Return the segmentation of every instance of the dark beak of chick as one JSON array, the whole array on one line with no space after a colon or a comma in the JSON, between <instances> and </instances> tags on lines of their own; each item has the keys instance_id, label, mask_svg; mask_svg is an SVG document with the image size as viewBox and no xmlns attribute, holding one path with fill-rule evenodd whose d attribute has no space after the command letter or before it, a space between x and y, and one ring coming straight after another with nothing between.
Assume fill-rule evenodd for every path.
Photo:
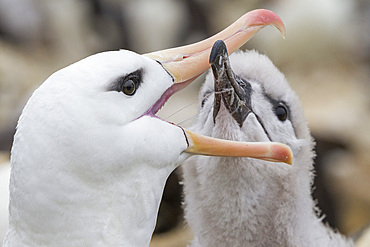
<instances>
[{"instance_id":1,"label":"dark beak of chick","mask_svg":"<svg viewBox=\"0 0 370 247\"><path fill-rule=\"evenodd\" d=\"M246 81L235 75L231 68L228 54L226 46L222 40L217 40L214 44L211 52L209 61L214 77L215 98L214 104L213 119L216 123L216 118L220 109L221 104L221 100L223 101L225 106L230 113L239 125L241 128L244 121L250 112L252 112L251 103L251 85Z\"/></svg>"}]
</instances>

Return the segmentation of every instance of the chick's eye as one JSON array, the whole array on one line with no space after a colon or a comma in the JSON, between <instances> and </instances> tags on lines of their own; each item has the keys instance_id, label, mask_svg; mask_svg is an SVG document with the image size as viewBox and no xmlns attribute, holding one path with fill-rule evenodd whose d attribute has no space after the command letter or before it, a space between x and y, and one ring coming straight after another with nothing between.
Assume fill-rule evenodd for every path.
<instances>
[{"instance_id":1,"label":"chick's eye","mask_svg":"<svg viewBox=\"0 0 370 247\"><path fill-rule=\"evenodd\" d=\"M131 79L129 79L124 82L123 81L122 88L122 92L127 95L133 95L136 91L136 87L135 82Z\"/></svg>"},{"instance_id":2,"label":"chick's eye","mask_svg":"<svg viewBox=\"0 0 370 247\"><path fill-rule=\"evenodd\" d=\"M201 102L201 107L204 107L204 105L208 98L203 98L203 100Z\"/></svg>"},{"instance_id":3,"label":"chick's eye","mask_svg":"<svg viewBox=\"0 0 370 247\"><path fill-rule=\"evenodd\" d=\"M210 91L206 91L203 96L203 98L201 102L201 107L204 107L205 104L212 92Z\"/></svg>"},{"instance_id":4,"label":"chick's eye","mask_svg":"<svg viewBox=\"0 0 370 247\"><path fill-rule=\"evenodd\" d=\"M285 121L288 117L288 112L286 107L282 105L280 105L276 107L275 112L276 115L280 121Z\"/></svg>"}]
</instances>

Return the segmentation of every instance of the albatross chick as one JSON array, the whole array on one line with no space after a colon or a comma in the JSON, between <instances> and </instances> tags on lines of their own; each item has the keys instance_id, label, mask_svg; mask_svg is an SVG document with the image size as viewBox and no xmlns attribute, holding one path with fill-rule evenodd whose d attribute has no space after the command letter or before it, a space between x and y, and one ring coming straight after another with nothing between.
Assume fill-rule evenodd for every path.
<instances>
[{"instance_id":1,"label":"albatross chick","mask_svg":"<svg viewBox=\"0 0 370 247\"><path fill-rule=\"evenodd\" d=\"M292 149L294 158L292 166L281 163L270 164L266 161L246 158L208 157L194 156L187 160L183 165L184 175L185 205L186 218L195 236L192 246L231 246L235 247L288 246L310 247L315 246L353 246L352 242L322 223L311 195L311 188L313 176L313 141L303 114L303 110L298 98L288 84L284 76L265 55L252 51L234 53L229 60L226 48L221 40L214 44L210 57L212 72L207 77L200 94L200 108L198 118L192 129L198 133L213 137L237 141L266 142L282 142Z\"/></svg>"}]
</instances>

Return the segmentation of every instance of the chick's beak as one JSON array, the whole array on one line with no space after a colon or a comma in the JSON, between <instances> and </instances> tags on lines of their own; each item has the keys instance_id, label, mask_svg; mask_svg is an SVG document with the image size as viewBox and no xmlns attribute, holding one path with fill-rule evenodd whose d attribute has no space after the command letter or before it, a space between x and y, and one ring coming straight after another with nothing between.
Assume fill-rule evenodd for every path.
<instances>
[{"instance_id":1,"label":"chick's beak","mask_svg":"<svg viewBox=\"0 0 370 247\"><path fill-rule=\"evenodd\" d=\"M266 26L271 25L275 26L281 33L284 38L285 36L285 28L282 21L274 12L263 9L259 9L248 12L224 30L213 36L207 39L194 44L184 46L145 54L143 55L159 61L163 66L173 77L175 83L191 82L210 67L208 61L211 49L216 40L222 40L226 43L227 49L230 54L239 48L256 34L261 29Z\"/></svg>"}]
</instances>

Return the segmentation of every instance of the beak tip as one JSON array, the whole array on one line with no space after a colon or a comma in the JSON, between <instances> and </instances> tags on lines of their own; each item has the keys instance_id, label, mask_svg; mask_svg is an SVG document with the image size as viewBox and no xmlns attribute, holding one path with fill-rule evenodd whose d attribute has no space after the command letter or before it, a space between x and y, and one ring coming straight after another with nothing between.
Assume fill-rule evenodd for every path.
<instances>
[{"instance_id":1,"label":"beak tip","mask_svg":"<svg viewBox=\"0 0 370 247\"><path fill-rule=\"evenodd\" d=\"M274 27L276 27L279 31L283 39L285 40L286 36L286 30L284 25L275 24Z\"/></svg>"},{"instance_id":2,"label":"beak tip","mask_svg":"<svg viewBox=\"0 0 370 247\"><path fill-rule=\"evenodd\" d=\"M213 45L210 53L209 60L209 64L211 65L218 62L217 59L220 55L221 54L225 54L227 55L228 53L226 45L223 40L217 40Z\"/></svg>"},{"instance_id":3,"label":"beak tip","mask_svg":"<svg viewBox=\"0 0 370 247\"><path fill-rule=\"evenodd\" d=\"M258 9L245 14L247 15L244 16L251 15L246 18L246 21L245 25L247 26L252 24L252 26L260 26L260 28L270 25L271 25L277 28L281 34L284 40L286 36L286 31L284 23L278 15L272 11L265 9ZM253 16L252 19L250 16Z\"/></svg>"},{"instance_id":4,"label":"beak tip","mask_svg":"<svg viewBox=\"0 0 370 247\"><path fill-rule=\"evenodd\" d=\"M292 165L293 164L293 160L290 156L285 163L289 165Z\"/></svg>"},{"instance_id":5,"label":"beak tip","mask_svg":"<svg viewBox=\"0 0 370 247\"><path fill-rule=\"evenodd\" d=\"M287 152L288 152L286 156L286 158L284 162L285 163L289 165L292 165L293 163L293 155L290 148L288 148Z\"/></svg>"},{"instance_id":6,"label":"beak tip","mask_svg":"<svg viewBox=\"0 0 370 247\"><path fill-rule=\"evenodd\" d=\"M281 143L273 143L271 148L271 156L274 157L275 161L286 163L286 164L291 165L293 164L293 155L292 151L288 145Z\"/></svg>"}]
</instances>

